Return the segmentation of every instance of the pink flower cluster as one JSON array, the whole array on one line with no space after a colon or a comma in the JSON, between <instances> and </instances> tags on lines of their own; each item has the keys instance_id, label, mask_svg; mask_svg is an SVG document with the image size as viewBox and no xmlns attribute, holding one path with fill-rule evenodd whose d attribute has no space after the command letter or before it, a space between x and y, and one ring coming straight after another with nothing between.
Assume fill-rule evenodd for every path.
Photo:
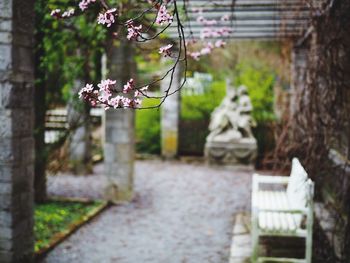
<instances>
[{"instance_id":1,"label":"pink flower cluster","mask_svg":"<svg viewBox=\"0 0 350 263\"><path fill-rule=\"evenodd\" d=\"M158 10L158 13L156 19L156 23L160 25L163 25L165 23L172 23L173 21L173 16L169 14L169 13L165 5L161 5Z\"/></svg>"},{"instance_id":2,"label":"pink flower cluster","mask_svg":"<svg viewBox=\"0 0 350 263\"><path fill-rule=\"evenodd\" d=\"M61 10L59 9L55 9L51 11L50 15L53 17L60 18L61 16Z\"/></svg>"},{"instance_id":3,"label":"pink flower cluster","mask_svg":"<svg viewBox=\"0 0 350 263\"><path fill-rule=\"evenodd\" d=\"M171 52L170 50L173 46L173 44L169 44L166 46L165 46L159 48L159 52L161 55L162 53L164 57L166 57L171 56Z\"/></svg>"},{"instance_id":4,"label":"pink flower cluster","mask_svg":"<svg viewBox=\"0 0 350 263\"><path fill-rule=\"evenodd\" d=\"M212 51L216 48L223 48L226 44L227 43L221 40L217 40L214 44L212 42L208 42L201 50L193 52L188 52L188 55L195 60L199 60L201 56L207 55L212 53Z\"/></svg>"},{"instance_id":5,"label":"pink flower cluster","mask_svg":"<svg viewBox=\"0 0 350 263\"><path fill-rule=\"evenodd\" d=\"M115 15L112 13L114 13L118 10L115 8L113 8L108 10L104 13L100 13L97 19L98 24L107 25L107 27L110 27L115 21Z\"/></svg>"},{"instance_id":6,"label":"pink flower cluster","mask_svg":"<svg viewBox=\"0 0 350 263\"><path fill-rule=\"evenodd\" d=\"M68 10L64 12L63 12L62 16L63 18L67 18L73 16L75 12L75 8L74 10L73 8Z\"/></svg>"},{"instance_id":7,"label":"pink flower cluster","mask_svg":"<svg viewBox=\"0 0 350 263\"><path fill-rule=\"evenodd\" d=\"M197 22L199 22L206 26L210 26L218 24L217 20L214 19L210 20L205 19L203 16L198 16L197 18Z\"/></svg>"},{"instance_id":8,"label":"pink flower cluster","mask_svg":"<svg viewBox=\"0 0 350 263\"><path fill-rule=\"evenodd\" d=\"M229 21L231 16L227 15L223 15L220 19L220 21L215 19L209 20L203 16L204 12L201 8L193 9L193 12L197 12L199 16L197 18L197 22L202 23L204 27L200 33L200 37L202 40L208 38L228 37L232 31L229 27L224 27L222 22ZM215 48L221 48L225 47L226 43L222 40L217 40L214 44L211 42L207 42L200 50L194 51L190 51L186 54L195 60L199 60L201 56L207 55L212 53ZM185 44L189 47L192 45L196 44L196 41L190 41ZM222 27L213 27L219 25Z\"/></svg>"},{"instance_id":9,"label":"pink flower cluster","mask_svg":"<svg viewBox=\"0 0 350 263\"><path fill-rule=\"evenodd\" d=\"M79 8L83 11L87 9L90 4L96 2L96 0L83 0L79 2Z\"/></svg>"},{"instance_id":10,"label":"pink flower cluster","mask_svg":"<svg viewBox=\"0 0 350 263\"><path fill-rule=\"evenodd\" d=\"M112 108L135 108L139 106L142 102L139 97L143 95L147 90L148 86L142 88L138 90L134 86L134 80L130 79L124 87L122 92L126 94L134 91L134 94L132 98L129 98L121 95L117 95L113 97L113 93L121 92L115 88L116 81L114 80L107 79L102 81L96 86L99 88L94 88L93 84L88 84L79 91L79 98L83 99L89 102L93 107L99 104L103 105L105 110Z\"/></svg>"},{"instance_id":11,"label":"pink flower cluster","mask_svg":"<svg viewBox=\"0 0 350 263\"><path fill-rule=\"evenodd\" d=\"M127 32L128 30L127 39L130 40L136 40L141 34L140 30L142 29L142 25L136 26L135 27L134 22L133 20L129 20L126 22Z\"/></svg>"},{"instance_id":12,"label":"pink flower cluster","mask_svg":"<svg viewBox=\"0 0 350 263\"><path fill-rule=\"evenodd\" d=\"M224 27L216 29L217 28L211 28L207 27L201 30L201 39L208 38L228 37L229 35L232 31L229 27Z\"/></svg>"},{"instance_id":13,"label":"pink flower cluster","mask_svg":"<svg viewBox=\"0 0 350 263\"><path fill-rule=\"evenodd\" d=\"M67 18L73 16L75 12L75 9L70 9L66 11L64 11L61 15L61 10L59 9L55 9L53 10L52 10L50 14L52 17L59 18Z\"/></svg>"}]
</instances>

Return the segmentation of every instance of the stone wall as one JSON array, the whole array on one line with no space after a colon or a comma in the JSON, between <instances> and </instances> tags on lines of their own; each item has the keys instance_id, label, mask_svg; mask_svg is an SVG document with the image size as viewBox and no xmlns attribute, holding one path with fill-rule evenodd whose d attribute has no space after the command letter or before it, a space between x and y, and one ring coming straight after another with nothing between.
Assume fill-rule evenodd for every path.
<instances>
[{"instance_id":1,"label":"stone wall","mask_svg":"<svg viewBox=\"0 0 350 263\"><path fill-rule=\"evenodd\" d=\"M33 122L33 58L32 54L33 48L34 0L23 1L19 0L0 0L0 120L0 247L0 262L31 262L33 250L33 191L34 157Z\"/></svg>"}]
</instances>

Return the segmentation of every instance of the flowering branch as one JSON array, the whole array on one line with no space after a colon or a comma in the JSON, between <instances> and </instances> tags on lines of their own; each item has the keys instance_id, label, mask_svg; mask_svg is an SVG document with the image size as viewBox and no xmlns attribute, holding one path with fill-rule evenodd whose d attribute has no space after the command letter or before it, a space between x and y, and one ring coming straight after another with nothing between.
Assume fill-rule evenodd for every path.
<instances>
[{"instance_id":1,"label":"flowering branch","mask_svg":"<svg viewBox=\"0 0 350 263\"><path fill-rule=\"evenodd\" d=\"M106 110L110 108L136 108L141 109L142 98L160 99L159 105L146 108L157 108L161 106L167 97L177 92L182 88L186 81L187 61L188 56L198 61L201 56L210 54L216 48L221 48L225 46L225 42L218 40L214 43L208 41L201 49L197 50L193 47L196 42L192 41L187 43L176 0L147 0L148 5L145 9L141 8L144 3L139 3L138 8L133 7L132 10L142 10L134 16L125 18L122 7L111 7L106 0L81 0L79 3L80 12L75 12L75 8L63 12L59 9L52 10L51 15L58 19L67 18L84 13L94 4L98 2L102 8L97 18L97 23L107 27L112 32L114 36L122 37L116 30L118 25L127 32L125 37L130 41L141 42L147 42L155 40L161 36L175 22L179 39L174 43L168 44L159 48L158 53L165 58L174 59L173 65L159 78L149 83L136 86L132 78L122 87L116 87L116 81L108 79L102 81L96 86L88 83L83 87L79 93L79 97L89 102L92 106L103 105ZM223 29L218 30L210 29L210 26L218 24L218 21L205 19L200 11L197 20L205 26L202 33L202 39L208 38L219 37L229 34L229 30ZM166 77L170 78L169 85L162 95L158 96L149 96L147 93L148 88L156 83L165 79ZM179 87L171 90L174 79L175 69L179 67L180 63L184 63L183 79ZM155 15L150 24L146 25L146 16L153 13ZM150 30L156 27L160 28L158 31L150 35ZM177 48L177 55L174 54L175 44ZM226 22L227 17L223 17L221 20ZM183 3L186 12L186 0Z\"/></svg>"}]
</instances>

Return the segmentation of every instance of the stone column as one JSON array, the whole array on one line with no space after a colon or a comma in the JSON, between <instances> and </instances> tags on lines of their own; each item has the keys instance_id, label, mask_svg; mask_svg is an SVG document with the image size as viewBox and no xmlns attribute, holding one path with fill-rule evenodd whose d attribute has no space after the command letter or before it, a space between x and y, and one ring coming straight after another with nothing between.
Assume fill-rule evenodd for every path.
<instances>
[{"instance_id":1,"label":"stone column","mask_svg":"<svg viewBox=\"0 0 350 263\"><path fill-rule=\"evenodd\" d=\"M134 110L130 109L110 109L105 112L103 123L105 127L104 138L105 136L104 149L105 172L109 183L106 192L106 198L111 201L116 203L131 200L133 196L133 179L135 154L134 149L135 142L134 141L135 134L134 129L135 125ZM117 81L117 87L122 87L128 81L130 77L135 75L134 49L130 42L122 39L118 47L110 45L107 51L107 74L108 78L113 79Z\"/></svg>"},{"instance_id":2,"label":"stone column","mask_svg":"<svg viewBox=\"0 0 350 263\"><path fill-rule=\"evenodd\" d=\"M23 1L19 0L0 0L0 130L0 263L31 262L33 253L33 188L34 166L34 150L33 127L34 120L33 101L33 85L34 81L33 72L33 36L34 14L34 0Z\"/></svg>"},{"instance_id":3,"label":"stone column","mask_svg":"<svg viewBox=\"0 0 350 263\"><path fill-rule=\"evenodd\" d=\"M168 159L175 158L178 153L179 124L180 114L180 106L181 96L179 91L168 97L162 105L161 108L161 152L162 156ZM176 68L174 73L170 91L178 89L181 84L181 82L183 75L183 71L180 63ZM171 78L171 74L169 74L165 79L161 81L161 87L162 95L168 89L170 84Z\"/></svg>"},{"instance_id":4,"label":"stone column","mask_svg":"<svg viewBox=\"0 0 350 263\"><path fill-rule=\"evenodd\" d=\"M84 102L80 101L77 97L78 92L84 85L82 81L77 80L74 82L74 86L71 92L71 98L67 106L67 119L71 133L69 149L69 161L73 171L76 174L80 174L84 175L91 173L92 169L91 154L91 139L90 110L90 106Z\"/></svg>"}]
</instances>

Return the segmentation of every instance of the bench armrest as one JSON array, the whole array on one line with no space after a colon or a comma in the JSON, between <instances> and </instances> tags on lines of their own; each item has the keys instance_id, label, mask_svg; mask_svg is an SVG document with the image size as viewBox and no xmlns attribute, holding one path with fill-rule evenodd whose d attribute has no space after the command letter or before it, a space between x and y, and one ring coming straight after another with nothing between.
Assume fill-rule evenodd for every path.
<instances>
[{"instance_id":1,"label":"bench armrest","mask_svg":"<svg viewBox=\"0 0 350 263\"><path fill-rule=\"evenodd\" d=\"M298 209L267 209L269 208L265 209L265 208L254 207L256 212L274 212L283 213L300 214L306 214L307 212L306 210Z\"/></svg>"},{"instance_id":2,"label":"bench armrest","mask_svg":"<svg viewBox=\"0 0 350 263\"><path fill-rule=\"evenodd\" d=\"M285 176L275 176L265 175L253 174L253 192L255 192L259 190L259 185L262 184L280 184L284 185L288 184L289 180L289 177Z\"/></svg>"}]
</instances>

